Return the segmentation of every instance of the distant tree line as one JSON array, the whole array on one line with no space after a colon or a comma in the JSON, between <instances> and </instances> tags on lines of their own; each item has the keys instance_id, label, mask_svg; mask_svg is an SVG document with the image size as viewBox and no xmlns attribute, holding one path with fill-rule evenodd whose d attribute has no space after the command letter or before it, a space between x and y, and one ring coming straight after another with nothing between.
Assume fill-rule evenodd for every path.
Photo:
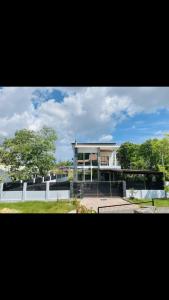
<instances>
[{"instance_id":1,"label":"distant tree line","mask_svg":"<svg viewBox=\"0 0 169 300\"><path fill-rule=\"evenodd\" d=\"M117 156L118 160L120 164L123 169L148 170L161 171L165 174L165 179L169 181L169 134L167 134L161 139L150 139L141 144L137 144L129 142L126 142L121 145L118 151Z\"/></svg>"}]
</instances>

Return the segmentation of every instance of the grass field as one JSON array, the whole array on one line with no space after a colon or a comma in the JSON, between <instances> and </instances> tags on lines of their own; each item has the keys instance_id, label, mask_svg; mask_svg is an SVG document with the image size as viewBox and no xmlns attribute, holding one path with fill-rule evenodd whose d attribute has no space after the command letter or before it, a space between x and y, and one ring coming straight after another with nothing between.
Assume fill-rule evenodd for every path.
<instances>
[{"instance_id":1,"label":"grass field","mask_svg":"<svg viewBox=\"0 0 169 300\"><path fill-rule=\"evenodd\" d=\"M169 199L154 199L154 205L158 207L169 207ZM134 203L138 203L138 204L145 201L145 202L148 201L149 201L148 203L140 204L140 206L147 206L151 205L150 206L152 205L152 201L148 199L132 199L134 200L129 199L129 202Z\"/></svg>"},{"instance_id":2,"label":"grass field","mask_svg":"<svg viewBox=\"0 0 169 300\"><path fill-rule=\"evenodd\" d=\"M0 213L6 212L21 213L67 213L70 211L75 209L76 208L74 204L72 202L64 201L54 201L50 202L38 201L31 201L30 202L26 202L6 203L0 203Z\"/></svg>"}]
</instances>

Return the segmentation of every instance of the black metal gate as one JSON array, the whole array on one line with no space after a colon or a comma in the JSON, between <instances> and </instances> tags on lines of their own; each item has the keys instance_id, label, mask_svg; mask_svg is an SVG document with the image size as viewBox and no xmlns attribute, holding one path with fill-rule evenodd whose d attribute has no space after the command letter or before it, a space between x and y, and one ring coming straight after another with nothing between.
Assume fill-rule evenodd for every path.
<instances>
[{"instance_id":1,"label":"black metal gate","mask_svg":"<svg viewBox=\"0 0 169 300\"><path fill-rule=\"evenodd\" d=\"M122 197L125 196L125 192L126 192L124 181L98 181L96 182L73 182L73 191L74 197L80 198L87 197L113 197L118 196Z\"/></svg>"}]
</instances>

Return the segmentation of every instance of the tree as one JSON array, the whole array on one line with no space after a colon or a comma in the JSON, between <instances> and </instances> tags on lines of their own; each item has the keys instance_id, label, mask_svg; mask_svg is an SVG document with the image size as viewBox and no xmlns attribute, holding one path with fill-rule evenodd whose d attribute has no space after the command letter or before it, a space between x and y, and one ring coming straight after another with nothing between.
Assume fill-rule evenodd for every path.
<instances>
[{"instance_id":1,"label":"tree","mask_svg":"<svg viewBox=\"0 0 169 300\"><path fill-rule=\"evenodd\" d=\"M14 137L5 139L2 146L3 149L2 162L6 165L10 167L10 175L13 180L23 179L25 180L30 178L36 175L42 175L42 176L46 175L48 171L52 168L55 163L55 159L54 155L55 149L55 142L57 138L55 131L52 128L44 127L39 131L37 132L25 129L17 131L16 132Z\"/></svg>"},{"instance_id":2,"label":"tree","mask_svg":"<svg viewBox=\"0 0 169 300\"><path fill-rule=\"evenodd\" d=\"M145 170L147 167L145 160L137 154L132 160L131 163L131 169L138 170Z\"/></svg>"},{"instance_id":3,"label":"tree","mask_svg":"<svg viewBox=\"0 0 169 300\"><path fill-rule=\"evenodd\" d=\"M136 163L138 155L139 148L140 146L136 144L128 142L124 142L120 147L117 154L117 158L123 170L124 169L131 169L133 164Z\"/></svg>"},{"instance_id":4,"label":"tree","mask_svg":"<svg viewBox=\"0 0 169 300\"><path fill-rule=\"evenodd\" d=\"M69 160L65 161L62 161L56 162L55 166L58 167L69 167L73 165L73 162Z\"/></svg>"},{"instance_id":5,"label":"tree","mask_svg":"<svg viewBox=\"0 0 169 300\"><path fill-rule=\"evenodd\" d=\"M155 170L157 170L159 161L160 161L159 143L159 140L157 139L150 139L141 144L140 147L139 152L139 156L143 159L145 163L146 169Z\"/></svg>"}]
</instances>

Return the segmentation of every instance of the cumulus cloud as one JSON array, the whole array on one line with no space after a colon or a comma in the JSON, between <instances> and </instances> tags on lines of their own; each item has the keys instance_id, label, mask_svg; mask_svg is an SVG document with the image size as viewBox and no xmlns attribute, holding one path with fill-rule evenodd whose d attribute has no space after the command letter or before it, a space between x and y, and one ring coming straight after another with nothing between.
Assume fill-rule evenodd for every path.
<instances>
[{"instance_id":1,"label":"cumulus cloud","mask_svg":"<svg viewBox=\"0 0 169 300\"><path fill-rule=\"evenodd\" d=\"M99 138L99 142L106 142L104 143L108 142L112 142L113 140L113 139L112 135L103 135Z\"/></svg>"},{"instance_id":2,"label":"cumulus cloud","mask_svg":"<svg viewBox=\"0 0 169 300\"><path fill-rule=\"evenodd\" d=\"M70 143L76 138L79 141L94 141L111 142L113 133L117 125L124 120L133 116L139 113L148 113L157 112L161 108L169 109L169 87L162 88L158 87L49 87L5 87L0 90L0 134L5 136L13 134L17 129L26 128L37 130L44 125L50 126L56 129L58 135L57 152L57 156L65 159L72 156L71 147ZM54 90L59 90L65 94L61 102L57 102L54 97L49 97ZM34 103L38 104L35 108Z\"/></svg>"}]
</instances>

